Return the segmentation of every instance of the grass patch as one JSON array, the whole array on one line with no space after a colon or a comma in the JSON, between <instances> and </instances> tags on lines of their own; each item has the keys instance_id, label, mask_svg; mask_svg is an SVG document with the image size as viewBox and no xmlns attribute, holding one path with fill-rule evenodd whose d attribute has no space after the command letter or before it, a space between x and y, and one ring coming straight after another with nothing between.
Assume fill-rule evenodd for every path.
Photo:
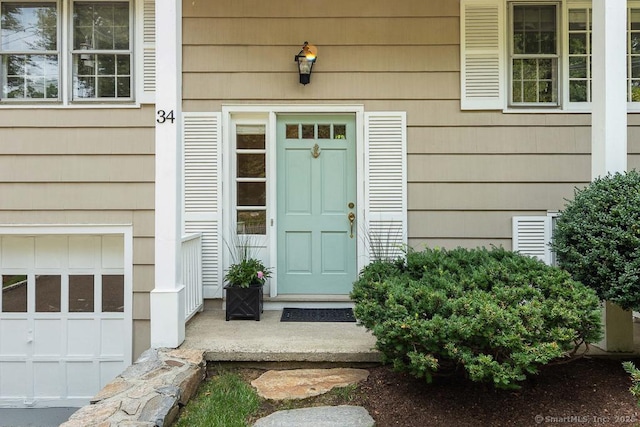
<instances>
[{"instance_id":1,"label":"grass patch","mask_svg":"<svg viewBox=\"0 0 640 427\"><path fill-rule=\"evenodd\" d=\"M174 426L181 427L244 427L248 425L247 421L260 407L260 398L252 387L244 381L240 375L232 372L222 372L203 383L195 397L186 405Z\"/></svg>"},{"instance_id":2,"label":"grass patch","mask_svg":"<svg viewBox=\"0 0 640 427\"><path fill-rule=\"evenodd\" d=\"M250 384L252 380L257 378L265 371L260 369L242 368L233 369L223 368L209 370L210 378L203 382L197 394L182 410L174 426L181 427L243 427L253 425L258 419L278 411L320 406L361 405L365 402L366 398L357 385L335 388L324 394L306 399L282 400L271 400L261 398Z\"/></svg>"}]
</instances>

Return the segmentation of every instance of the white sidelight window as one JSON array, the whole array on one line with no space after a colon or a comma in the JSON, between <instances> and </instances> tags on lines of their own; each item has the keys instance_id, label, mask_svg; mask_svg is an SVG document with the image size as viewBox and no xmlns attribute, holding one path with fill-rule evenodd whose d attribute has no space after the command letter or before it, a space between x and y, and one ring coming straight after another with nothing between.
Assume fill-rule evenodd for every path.
<instances>
[{"instance_id":1,"label":"white sidelight window","mask_svg":"<svg viewBox=\"0 0 640 427\"><path fill-rule=\"evenodd\" d=\"M266 149L266 125L245 124L236 126L236 133L236 220L237 234L266 235L267 225L267 202Z\"/></svg>"},{"instance_id":2,"label":"white sidelight window","mask_svg":"<svg viewBox=\"0 0 640 427\"><path fill-rule=\"evenodd\" d=\"M58 1L0 0L0 79L1 85L0 104L30 103L44 103L65 105L92 102L112 103L152 102L155 88L155 0L142 0L136 3L128 0L110 1L103 0L83 1L64 0Z\"/></svg>"}]
</instances>

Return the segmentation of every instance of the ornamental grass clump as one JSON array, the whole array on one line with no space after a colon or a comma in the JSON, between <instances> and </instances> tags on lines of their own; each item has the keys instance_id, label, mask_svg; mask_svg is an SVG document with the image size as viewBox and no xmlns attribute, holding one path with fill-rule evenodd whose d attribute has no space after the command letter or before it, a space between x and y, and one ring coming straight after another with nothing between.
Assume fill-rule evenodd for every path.
<instances>
[{"instance_id":1,"label":"ornamental grass clump","mask_svg":"<svg viewBox=\"0 0 640 427\"><path fill-rule=\"evenodd\" d=\"M576 356L579 346L599 340L601 333L599 299L593 291L570 277L568 273L531 258L502 249L458 249L453 250L427 249L421 252L409 251L405 260L390 262L377 261L364 268L350 295L355 302L355 313L361 324L373 332L384 360L395 368L431 382L435 375L463 374L473 381L490 383L497 388L514 388L529 375L537 373L539 367L561 358Z\"/></svg>"}]
</instances>

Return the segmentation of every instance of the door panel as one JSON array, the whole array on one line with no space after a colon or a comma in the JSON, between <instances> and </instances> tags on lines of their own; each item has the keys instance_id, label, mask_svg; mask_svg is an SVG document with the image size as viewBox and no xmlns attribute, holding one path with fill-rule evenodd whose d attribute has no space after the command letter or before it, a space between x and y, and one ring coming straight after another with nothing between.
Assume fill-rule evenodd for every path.
<instances>
[{"instance_id":1,"label":"door panel","mask_svg":"<svg viewBox=\"0 0 640 427\"><path fill-rule=\"evenodd\" d=\"M310 116L293 115L278 117L277 131L278 249L277 277L279 294L349 294L357 273L356 256L357 228L354 223L353 232L348 217L350 212L356 213L356 146L355 117L351 115L330 116L326 115Z\"/></svg>"}]
</instances>

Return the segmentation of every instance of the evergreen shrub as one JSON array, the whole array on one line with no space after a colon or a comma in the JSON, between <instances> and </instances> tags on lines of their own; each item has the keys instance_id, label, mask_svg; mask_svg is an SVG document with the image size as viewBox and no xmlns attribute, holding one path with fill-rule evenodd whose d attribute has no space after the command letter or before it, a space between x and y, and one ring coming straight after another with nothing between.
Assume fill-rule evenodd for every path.
<instances>
[{"instance_id":1,"label":"evergreen shrub","mask_svg":"<svg viewBox=\"0 0 640 427\"><path fill-rule=\"evenodd\" d=\"M355 314L361 324L374 333L384 362L391 363L395 369L431 381L434 375L462 374L474 381L491 383L497 388L514 388L530 374L535 374L540 366L575 352L580 344L597 341L601 334L599 299L593 291L570 277L568 273L531 258L501 249L458 249L453 250L429 249L419 252L409 250L405 260L390 262L376 261L364 268L354 286L351 296L355 303Z\"/></svg>"},{"instance_id":2,"label":"evergreen shrub","mask_svg":"<svg viewBox=\"0 0 640 427\"><path fill-rule=\"evenodd\" d=\"M568 202L561 214L557 219L552 246L560 266L569 272L573 278L595 290L600 299L613 302L625 309L640 309L640 174L635 170L623 174L619 173L596 179L584 189L576 189L574 199Z\"/></svg>"}]
</instances>

